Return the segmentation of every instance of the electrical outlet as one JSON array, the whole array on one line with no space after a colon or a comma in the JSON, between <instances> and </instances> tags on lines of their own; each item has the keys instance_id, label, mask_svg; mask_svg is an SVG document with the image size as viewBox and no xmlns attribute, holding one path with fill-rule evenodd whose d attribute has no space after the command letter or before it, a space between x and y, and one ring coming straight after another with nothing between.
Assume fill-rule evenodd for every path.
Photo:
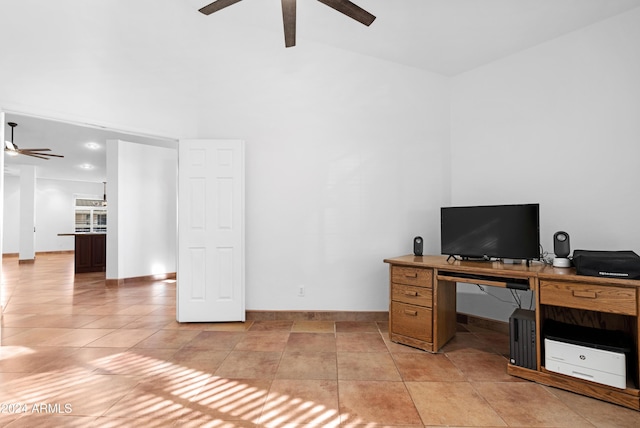
<instances>
[{"instance_id":1,"label":"electrical outlet","mask_svg":"<svg viewBox=\"0 0 640 428\"><path fill-rule=\"evenodd\" d=\"M305 295L305 289L304 285L300 285L298 288L298 296L300 297L304 297Z\"/></svg>"}]
</instances>

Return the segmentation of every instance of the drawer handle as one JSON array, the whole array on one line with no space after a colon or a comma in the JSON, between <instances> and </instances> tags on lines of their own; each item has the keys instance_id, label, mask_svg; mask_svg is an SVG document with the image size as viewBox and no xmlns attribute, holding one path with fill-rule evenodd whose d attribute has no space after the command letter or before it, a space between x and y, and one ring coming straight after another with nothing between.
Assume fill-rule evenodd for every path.
<instances>
[{"instance_id":1,"label":"drawer handle","mask_svg":"<svg viewBox=\"0 0 640 428\"><path fill-rule=\"evenodd\" d=\"M405 315L413 316L417 316L418 315L417 311L413 310L411 310L405 309L404 311Z\"/></svg>"},{"instance_id":2,"label":"drawer handle","mask_svg":"<svg viewBox=\"0 0 640 428\"><path fill-rule=\"evenodd\" d=\"M407 278L417 278L418 275L417 272L413 272L415 273L406 273L405 276Z\"/></svg>"},{"instance_id":3,"label":"drawer handle","mask_svg":"<svg viewBox=\"0 0 640 428\"><path fill-rule=\"evenodd\" d=\"M583 298L588 298L593 299L597 298L597 293L594 291L585 291L573 290L573 295L574 297Z\"/></svg>"},{"instance_id":4,"label":"drawer handle","mask_svg":"<svg viewBox=\"0 0 640 428\"><path fill-rule=\"evenodd\" d=\"M405 291L404 295L405 294L407 296L417 297L418 296L418 292L416 291Z\"/></svg>"}]
</instances>

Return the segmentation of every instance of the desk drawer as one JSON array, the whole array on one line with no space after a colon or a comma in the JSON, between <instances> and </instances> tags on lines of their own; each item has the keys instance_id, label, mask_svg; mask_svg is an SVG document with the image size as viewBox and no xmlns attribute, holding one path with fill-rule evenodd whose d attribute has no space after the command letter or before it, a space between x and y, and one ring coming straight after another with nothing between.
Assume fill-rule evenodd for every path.
<instances>
[{"instance_id":1,"label":"desk drawer","mask_svg":"<svg viewBox=\"0 0 640 428\"><path fill-rule=\"evenodd\" d=\"M396 302L391 302L391 325L392 333L409 337L415 339L428 342L432 342L432 310L428 308Z\"/></svg>"},{"instance_id":2,"label":"desk drawer","mask_svg":"<svg viewBox=\"0 0 640 428\"><path fill-rule=\"evenodd\" d=\"M432 288L433 274L433 269L426 269L396 266L392 266L391 277L392 282L394 283L418 286Z\"/></svg>"},{"instance_id":3,"label":"desk drawer","mask_svg":"<svg viewBox=\"0 0 640 428\"><path fill-rule=\"evenodd\" d=\"M567 282L542 280L540 283L540 304L560 306L603 312L622 314L636 316L637 310L636 289L621 287Z\"/></svg>"},{"instance_id":4,"label":"desk drawer","mask_svg":"<svg viewBox=\"0 0 640 428\"><path fill-rule=\"evenodd\" d=\"M392 286L391 300L419 306L432 307L432 289L428 288L412 286L394 283Z\"/></svg>"}]
</instances>

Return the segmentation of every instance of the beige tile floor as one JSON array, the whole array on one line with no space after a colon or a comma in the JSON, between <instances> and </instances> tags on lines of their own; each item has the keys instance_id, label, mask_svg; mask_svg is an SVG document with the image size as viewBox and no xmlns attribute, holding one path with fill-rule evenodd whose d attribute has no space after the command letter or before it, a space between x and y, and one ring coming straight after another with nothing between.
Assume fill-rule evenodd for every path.
<instances>
[{"instance_id":1,"label":"beige tile floor","mask_svg":"<svg viewBox=\"0 0 640 428\"><path fill-rule=\"evenodd\" d=\"M503 426L538 427L640 427L640 412L514 378L506 374L507 336L460 325L458 335L437 355L389 342L386 323L307 321L302 322L272 321L220 324L180 324L175 321L175 282L160 281L105 288L102 274L73 275L72 255L39 255L35 263L18 265L16 257L3 259L2 301L3 305L0 356L0 426L7 427L344 427Z\"/></svg>"}]
</instances>

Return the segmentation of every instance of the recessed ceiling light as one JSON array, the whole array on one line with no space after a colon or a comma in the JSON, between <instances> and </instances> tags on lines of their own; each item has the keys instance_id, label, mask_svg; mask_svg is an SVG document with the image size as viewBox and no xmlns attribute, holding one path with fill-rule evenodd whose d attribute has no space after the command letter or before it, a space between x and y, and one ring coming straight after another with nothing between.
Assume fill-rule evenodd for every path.
<instances>
[{"instance_id":1,"label":"recessed ceiling light","mask_svg":"<svg viewBox=\"0 0 640 428\"><path fill-rule=\"evenodd\" d=\"M86 163L80 165L79 166L81 169L90 170L94 168L94 166L90 164Z\"/></svg>"},{"instance_id":2,"label":"recessed ceiling light","mask_svg":"<svg viewBox=\"0 0 640 428\"><path fill-rule=\"evenodd\" d=\"M85 144L85 147L90 148L88 149L96 150L100 148L100 145L98 143L94 142L89 142Z\"/></svg>"}]
</instances>

